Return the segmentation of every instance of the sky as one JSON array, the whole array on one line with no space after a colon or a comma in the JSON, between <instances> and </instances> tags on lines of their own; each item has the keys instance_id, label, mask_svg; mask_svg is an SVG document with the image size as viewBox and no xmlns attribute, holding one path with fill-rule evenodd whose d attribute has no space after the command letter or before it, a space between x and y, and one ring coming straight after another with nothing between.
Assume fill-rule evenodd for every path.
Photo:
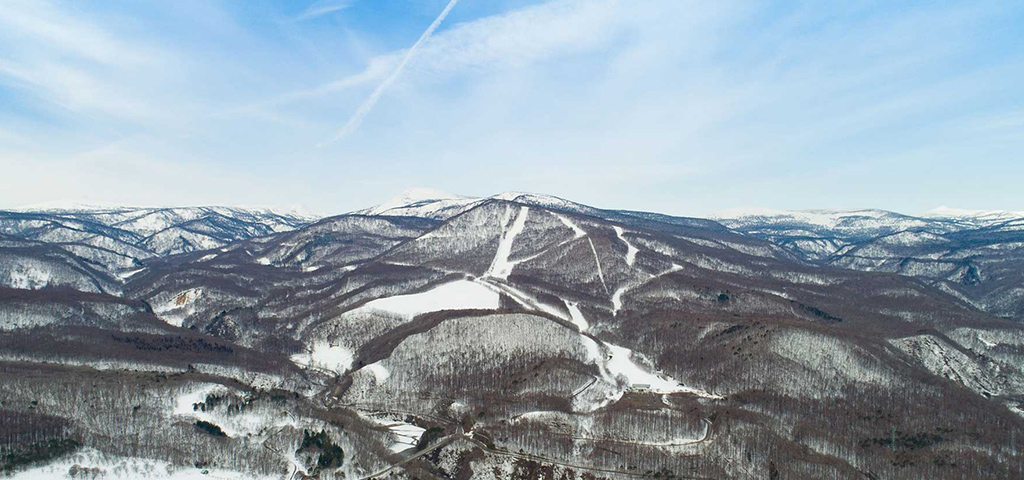
<instances>
[{"instance_id":1,"label":"sky","mask_svg":"<svg viewBox=\"0 0 1024 480\"><path fill-rule=\"evenodd\" d=\"M510 190L550 194L599 207L636 209L683 215L706 215L738 207L789 209L874 207L915 214L940 206L1024 211L1024 2L990 1L855 2L632 0L338 0L272 1L254 0L96 1L0 0L0 209L57 201L163 206L200 205L300 205L322 213L343 213L379 203L410 187L426 187L480 197Z\"/></svg>"}]
</instances>

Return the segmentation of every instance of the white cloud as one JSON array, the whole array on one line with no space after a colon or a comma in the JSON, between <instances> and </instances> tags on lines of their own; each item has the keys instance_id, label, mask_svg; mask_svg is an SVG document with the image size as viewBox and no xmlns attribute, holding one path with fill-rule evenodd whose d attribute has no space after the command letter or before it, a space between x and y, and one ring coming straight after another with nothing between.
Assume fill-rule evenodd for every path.
<instances>
[{"instance_id":1,"label":"white cloud","mask_svg":"<svg viewBox=\"0 0 1024 480\"><path fill-rule=\"evenodd\" d=\"M168 65L176 63L166 51L146 46L146 41L116 35L94 23L66 12L64 8L46 0L34 1L11 0L0 3L0 81L50 103L79 114L109 116L124 120L153 120L163 115L167 105L158 105L159 93L154 87L176 77Z\"/></svg>"},{"instance_id":2,"label":"white cloud","mask_svg":"<svg viewBox=\"0 0 1024 480\"><path fill-rule=\"evenodd\" d=\"M333 13L349 8L355 3L355 0L319 0L309 5L303 12L298 15L297 20L306 20Z\"/></svg>"},{"instance_id":3,"label":"white cloud","mask_svg":"<svg viewBox=\"0 0 1024 480\"><path fill-rule=\"evenodd\" d=\"M123 179L122 193L144 199L134 202L191 203L215 190L248 203L301 201L329 213L366 206L359 195L381 195L414 184L434 185L460 193L483 195L510 189L548 192L604 206L698 213L737 204L767 204L790 209L842 203L855 195L870 196L887 208L884 198L920 197L927 204L950 203L922 185L941 179L943 168L924 168L899 193L845 188L835 165L856 165L864 178L885 176L887 167L871 158L919 166L930 160L956 172L957 155L1000 168L1000 180L1024 172L1009 159L1019 152L1022 98L1013 82L1024 70L1024 64L994 40L1015 18L993 4L848 7L855 12L802 5L674 0L553 0L474 19L471 15L489 7L456 8L468 20L435 28L412 49L384 50L418 31L394 32L352 22L296 21L294 9L273 13L268 22L248 20L267 11L231 12L238 4L198 3L212 12L196 12L177 3L137 7L122 18L98 14L89 5L0 0L0 87L15 92L16 107L0 114L3 129L0 162L27 165L18 175L31 176L31 161L46 161L55 184L88 192L75 179L89 179L115 191L120 187L84 169L103 166ZM132 140L100 155L117 161L84 163L76 154L128 137ZM309 3L303 14L341 12L348 2ZM43 180L21 190L0 192L0 202L40 193ZM360 134L319 150L312 145L358 127ZM778 183L803 187L779 193ZM260 194L296 197L262 200Z\"/></svg>"},{"instance_id":4,"label":"white cloud","mask_svg":"<svg viewBox=\"0 0 1024 480\"><path fill-rule=\"evenodd\" d=\"M23 38L31 38L45 45L79 57L109 65L122 67L128 65L144 66L151 64L154 58L153 52L138 48L131 43L124 42L112 37L102 29L67 14L51 2L44 0L6 0L0 3L0 23L10 31L17 32Z\"/></svg>"}]
</instances>

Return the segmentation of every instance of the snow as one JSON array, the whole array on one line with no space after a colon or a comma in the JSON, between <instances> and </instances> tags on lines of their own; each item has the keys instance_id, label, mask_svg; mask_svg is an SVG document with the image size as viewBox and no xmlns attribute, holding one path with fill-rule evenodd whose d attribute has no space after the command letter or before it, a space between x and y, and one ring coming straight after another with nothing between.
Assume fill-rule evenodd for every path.
<instances>
[{"instance_id":1,"label":"snow","mask_svg":"<svg viewBox=\"0 0 1024 480\"><path fill-rule=\"evenodd\" d=\"M636 288L665 275L673 273L682 269L683 267L678 264L673 263L673 265L667 270L652 276L648 279L638 284L629 285L625 285L617 289L613 294L611 299L613 306L612 315L615 316L622 306L622 297L625 292L631 289Z\"/></svg>"},{"instance_id":2,"label":"snow","mask_svg":"<svg viewBox=\"0 0 1024 480\"><path fill-rule=\"evenodd\" d=\"M411 188L372 208L356 212L368 215L394 215L417 216L433 218L442 210L453 207L467 207L480 201L479 199L456 195L439 190L426 188Z\"/></svg>"},{"instance_id":3,"label":"snow","mask_svg":"<svg viewBox=\"0 0 1024 480\"><path fill-rule=\"evenodd\" d=\"M391 450L397 453L402 451L410 447L415 447L425 430L423 428L410 424L399 422L389 426L395 443L391 446Z\"/></svg>"},{"instance_id":4,"label":"snow","mask_svg":"<svg viewBox=\"0 0 1024 480\"><path fill-rule=\"evenodd\" d=\"M882 210L869 209L851 210L812 210L790 211L755 210L735 209L710 217L731 228L758 226L769 231L780 226L790 230L795 226L804 226L811 230L825 229L840 234L858 235L884 231L893 232L926 227L949 229L952 225L945 225L941 220L913 217Z\"/></svg>"},{"instance_id":5,"label":"snow","mask_svg":"<svg viewBox=\"0 0 1024 480\"><path fill-rule=\"evenodd\" d=\"M588 242L593 253L598 272L599 277L603 286L606 292L608 290L603 273L598 254L592 240L588 236Z\"/></svg>"},{"instance_id":6,"label":"snow","mask_svg":"<svg viewBox=\"0 0 1024 480\"><path fill-rule=\"evenodd\" d=\"M209 395L227 396L237 393L224 385L211 383L198 384L198 385L175 398L171 416L200 420L217 425L228 437L237 438L263 434L270 430L274 430L289 426L298 428L297 424L287 412L278 410L243 410L233 413L227 413L227 407L223 406L216 408L196 409L195 404L204 403Z\"/></svg>"},{"instance_id":7,"label":"snow","mask_svg":"<svg viewBox=\"0 0 1024 480\"><path fill-rule=\"evenodd\" d=\"M957 208L945 206L940 206L924 213L922 216L929 217L964 219L977 219L1006 220L1024 217L1024 211L986 210L976 210Z\"/></svg>"},{"instance_id":8,"label":"snow","mask_svg":"<svg viewBox=\"0 0 1024 480\"><path fill-rule=\"evenodd\" d=\"M642 368L632 361L632 351L624 347L608 344L606 346L610 352L610 357L606 365L606 367L611 374L615 376L625 376L630 384L649 384L653 392L668 393L674 391L679 386L678 382L672 381L646 371Z\"/></svg>"},{"instance_id":9,"label":"snow","mask_svg":"<svg viewBox=\"0 0 1024 480\"><path fill-rule=\"evenodd\" d=\"M384 383L390 376L390 371L379 361L372 364L368 365L363 368L373 374L375 379L378 384Z\"/></svg>"},{"instance_id":10,"label":"snow","mask_svg":"<svg viewBox=\"0 0 1024 480\"><path fill-rule=\"evenodd\" d=\"M73 455L56 461L47 465L33 468L15 474L10 478L14 480L51 480L61 478L70 478L69 471L72 467L98 469L103 472L96 478L133 480L138 479L171 480L241 480L270 479L276 477L266 477L215 468L202 469L176 466L164 461L157 460L109 455L90 448L84 448ZM81 475L77 478L93 478L87 475ZM206 474L202 473L206 469Z\"/></svg>"},{"instance_id":11,"label":"snow","mask_svg":"<svg viewBox=\"0 0 1024 480\"><path fill-rule=\"evenodd\" d=\"M405 422L390 420L370 415L369 419L375 423L387 427L391 434L392 443L389 449L393 452L398 453L416 446L425 429Z\"/></svg>"},{"instance_id":12,"label":"snow","mask_svg":"<svg viewBox=\"0 0 1024 480\"><path fill-rule=\"evenodd\" d=\"M570 319L577 327L580 332L586 331L589 327L589 324L580 310L577 302L569 302L563 300L570 314Z\"/></svg>"},{"instance_id":13,"label":"snow","mask_svg":"<svg viewBox=\"0 0 1024 480\"><path fill-rule=\"evenodd\" d=\"M554 214L561 222L574 231L575 238L580 238L586 236L586 232L583 230L576 224L569 219L561 215Z\"/></svg>"},{"instance_id":14,"label":"snow","mask_svg":"<svg viewBox=\"0 0 1024 480\"><path fill-rule=\"evenodd\" d=\"M606 343L605 345L609 351L610 355L605 367L611 375L625 377L631 385L642 384L648 384L652 392L661 394L674 393L687 393L711 399L722 399L723 397L711 394L702 389L686 387L673 379L658 373L651 372L632 361L633 352L624 347Z\"/></svg>"},{"instance_id":15,"label":"snow","mask_svg":"<svg viewBox=\"0 0 1024 480\"><path fill-rule=\"evenodd\" d=\"M727 210L713 216L712 219L732 219L769 218L775 220L784 220L796 222L803 224L834 228L841 222L852 217L873 219L885 221L885 217L894 215L892 212L868 209L850 210L826 210L822 209L802 210L742 209Z\"/></svg>"},{"instance_id":16,"label":"snow","mask_svg":"<svg viewBox=\"0 0 1024 480\"><path fill-rule=\"evenodd\" d=\"M514 267L514 264L509 261L509 257L516 237L521 233L524 228L529 212L529 207L522 206L511 227L504 231L494 258L485 275L506 280ZM502 225L508 224L507 219L511 214L511 210L506 210L506 219Z\"/></svg>"},{"instance_id":17,"label":"snow","mask_svg":"<svg viewBox=\"0 0 1024 480\"><path fill-rule=\"evenodd\" d=\"M564 313L556 308L538 300L534 297L506 283L500 283L484 278L478 280L481 285L492 290L495 294L502 293L507 295L515 301L525 307L536 311L540 311L552 316L565 319Z\"/></svg>"},{"instance_id":18,"label":"snow","mask_svg":"<svg viewBox=\"0 0 1024 480\"><path fill-rule=\"evenodd\" d=\"M17 266L10 271L10 284L11 288L20 289L27 289L32 290L44 288L50 283L50 272L30 267L26 268L21 266Z\"/></svg>"},{"instance_id":19,"label":"snow","mask_svg":"<svg viewBox=\"0 0 1024 480\"><path fill-rule=\"evenodd\" d=\"M146 269L144 268L138 268L140 269L135 269L118 273L117 277L122 280L125 280Z\"/></svg>"},{"instance_id":20,"label":"snow","mask_svg":"<svg viewBox=\"0 0 1024 480\"><path fill-rule=\"evenodd\" d=\"M344 346L338 345L333 345L325 341L321 341L313 344L310 352L292 355L290 359L297 365L310 368L315 368L327 370L338 373L344 373L350 369L354 359L353 352Z\"/></svg>"},{"instance_id":21,"label":"snow","mask_svg":"<svg viewBox=\"0 0 1024 480\"><path fill-rule=\"evenodd\" d=\"M492 289L473 281L467 280L459 280L441 285L420 293L381 298L369 302L357 309L383 311L410 317L423 313L446 310L471 309L485 309L494 310L499 307L500 298L497 292Z\"/></svg>"},{"instance_id":22,"label":"snow","mask_svg":"<svg viewBox=\"0 0 1024 480\"><path fill-rule=\"evenodd\" d=\"M624 229L618 226L613 226L614 229L618 238L627 246L627 253L625 259L628 266L633 266L635 262L635 258L638 251L638 249L630 243L624 238Z\"/></svg>"},{"instance_id":23,"label":"snow","mask_svg":"<svg viewBox=\"0 0 1024 480\"><path fill-rule=\"evenodd\" d=\"M11 211L28 212L81 212L132 209L137 207L127 207L119 205L113 202L101 201L94 201L84 202L68 199L57 200L25 205L11 209Z\"/></svg>"},{"instance_id":24,"label":"snow","mask_svg":"<svg viewBox=\"0 0 1024 480\"><path fill-rule=\"evenodd\" d=\"M651 392L658 394L685 393L708 399L720 400L725 398L700 388L688 387L660 372L655 372L633 361L633 352L626 348L598 340L581 333L580 340L586 352L586 359L594 363L601 374L596 385L590 385L574 394L573 409L578 412L594 412L621 399L631 385L648 384Z\"/></svg>"},{"instance_id":25,"label":"snow","mask_svg":"<svg viewBox=\"0 0 1024 480\"><path fill-rule=\"evenodd\" d=\"M226 386L218 384L204 384L178 396L175 400L175 406L171 413L179 416L194 415L194 404L203 403L210 394L222 394L230 392Z\"/></svg>"},{"instance_id":26,"label":"snow","mask_svg":"<svg viewBox=\"0 0 1024 480\"><path fill-rule=\"evenodd\" d=\"M613 316L617 315L617 312L621 309L622 305L622 295L628 290L628 286L624 286L617 289L612 295L611 299L613 306Z\"/></svg>"},{"instance_id":27,"label":"snow","mask_svg":"<svg viewBox=\"0 0 1024 480\"><path fill-rule=\"evenodd\" d=\"M402 207L426 201L448 200L464 198L441 190L418 187L414 187L404 191L398 195L378 205L370 210L369 215L379 215L388 210L398 207Z\"/></svg>"},{"instance_id":28,"label":"snow","mask_svg":"<svg viewBox=\"0 0 1024 480\"><path fill-rule=\"evenodd\" d=\"M582 334L580 339L587 353L587 360L591 361L600 366L603 366L604 357L602 354L600 344L595 340Z\"/></svg>"},{"instance_id":29,"label":"snow","mask_svg":"<svg viewBox=\"0 0 1024 480\"><path fill-rule=\"evenodd\" d=\"M203 289L199 288L195 288L180 292L172 297L167 301L158 304L153 307L154 313L162 320L172 325L181 327L186 317L194 313L194 305L197 299L201 297L203 293Z\"/></svg>"}]
</instances>

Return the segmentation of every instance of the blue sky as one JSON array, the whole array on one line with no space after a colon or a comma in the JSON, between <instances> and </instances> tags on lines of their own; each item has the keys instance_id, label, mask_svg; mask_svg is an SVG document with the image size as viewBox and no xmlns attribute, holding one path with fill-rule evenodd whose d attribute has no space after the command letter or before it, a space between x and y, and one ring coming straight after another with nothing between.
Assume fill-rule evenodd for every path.
<instances>
[{"instance_id":1,"label":"blue sky","mask_svg":"<svg viewBox=\"0 0 1024 480\"><path fill-rule=\"evenodd\" d=\"M979 209L1024 209L1024 2L796 2L648 0L460 0L440 19L450 0L322 0L289 2L190 0L168 2L3 0L0 13L0 208L59 200L147 205L302 205L326 213L341 213L377 203L409 187L420 186L479 196L511 190L547 193L598 206L701 216L742 205L784 209L872 207L914 213L942 205Z\"/></svg>"}]
</instances>

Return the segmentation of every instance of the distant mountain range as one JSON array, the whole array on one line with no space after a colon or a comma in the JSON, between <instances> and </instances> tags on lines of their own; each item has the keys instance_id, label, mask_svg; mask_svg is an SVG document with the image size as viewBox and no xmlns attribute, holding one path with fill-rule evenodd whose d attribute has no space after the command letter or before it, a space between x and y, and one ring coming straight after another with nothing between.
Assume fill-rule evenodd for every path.
<instances>
[{"instance_id":1,"label":"distant mountain range","mask_svg":"<svg viewBox=\"0 0 1024 480\"><path fill-rule=\"evenodd\" d=\"M276 478L638 478L1017 478L1024 461L1018 442L1024 421L1024 215L943 209L918 217L877 210L734 213L710 219L596 208L547 195L505 193L481 199L416 188L376 207L330 217L227 207L38 209L0 212L0 428L0 469L27 475L134 471L151 478L202 472Z\"/></svg>"}]
</instances>

